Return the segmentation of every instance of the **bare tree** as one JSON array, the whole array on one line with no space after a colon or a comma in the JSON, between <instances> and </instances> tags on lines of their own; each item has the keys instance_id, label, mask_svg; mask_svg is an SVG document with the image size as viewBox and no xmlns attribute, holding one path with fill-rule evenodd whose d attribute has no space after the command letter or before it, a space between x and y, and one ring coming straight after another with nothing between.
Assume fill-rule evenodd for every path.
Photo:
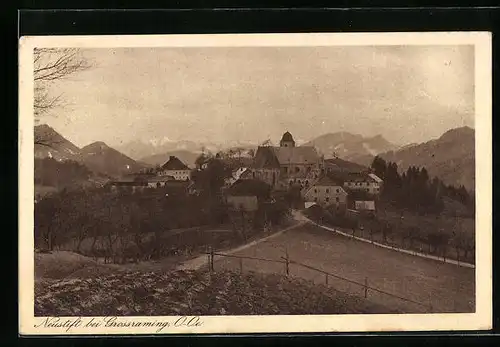
<instances>
[{"instance_id":1,"label":"bare tree","mask_svg":"<svg viewBox=\"0 0 500 347\"><path fill-rule=\"evenodd\" d=\"M76 48L34 48L34 82L35 86L34 107L35 116L40 116L57 106L60 105L62 95L52 96L50 92L51 84L56 81L64 79L79 72L89 69L92 65L82 55L80 50Z\"/></svg>"},{"instance_id":2,"label":"bare tree","mask_svg":"<svg viewBox=\"0 0 500 347\"><path fill-rule=\"evenodd\" d=\"M34 48L34 111L35 121L38 121L40 117L57 107L62 106L63 94L55 95L51 92L52 86L56 81L64 79L79 72L89 69L91 65L87 59L82 55L80 50L76 48ZM48 136L39 135L35 137L35 144L50 147L62 140L60 139L52 139Z\"/></svg>"}]
</instances>

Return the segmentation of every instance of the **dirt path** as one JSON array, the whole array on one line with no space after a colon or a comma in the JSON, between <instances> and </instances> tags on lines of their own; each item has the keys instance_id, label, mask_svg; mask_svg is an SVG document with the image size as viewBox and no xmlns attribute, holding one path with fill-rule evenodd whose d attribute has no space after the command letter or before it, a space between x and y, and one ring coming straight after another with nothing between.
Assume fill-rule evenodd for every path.
<instances>
[{"instance_id":1,"label":"dirt path","mask_svg":"<svg viewBox=\"0 0 500 347\"><path fill-rule=\"evenodd\" d=\"M398 252L407 254L423 258L430 259L463 267L470 268L475 268L474 264L463 262L452 259L446 259L428 254L406 249L398 248L393 246L372 241L371 240L351 235L347 233L341 231L335 228L325 226L317 223L309 219L300 212L296 211L294 217L298 220L311 223L314 225L326 230L331 231L343 236L356 239L356 240L374 245L380 247L393 250Z\"/></svg>"},{"instance_id":2,"label":"dirt path","mask_svg":"<svg viewBox=\"0 0 500 347\"><path fill-rule=\"evenodd\" d=\"M224 251L225 254L233 254L255 246L262 242L266 242L281 235L286 232L292 230L305 224L305 221L298 221L297 223L291 226L276 232L266 237L261 238L248 243L241 246L236 247L232 249ZM197 270L199 269L208 263L208 255L202 255L192 259L186 261L177 267L176 270Z\"/></svg>"}]
</instances>

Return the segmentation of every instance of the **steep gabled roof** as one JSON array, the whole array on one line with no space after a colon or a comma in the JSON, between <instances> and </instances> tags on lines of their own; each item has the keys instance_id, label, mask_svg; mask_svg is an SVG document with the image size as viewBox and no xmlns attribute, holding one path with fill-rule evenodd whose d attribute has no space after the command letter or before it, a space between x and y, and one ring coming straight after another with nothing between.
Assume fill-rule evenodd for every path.
<instances>
[{"instance_id":1,"label":"steep gabled roof","mask_svg":"<svg viewBox=\"0 0 500 347\"><path fill-rule=\"evenodd\" d=\"M277 158L275 153L272 148L273 147L259 146L254 158L253 168L265 168L270 169L275 168L279 169L280 163Z\"/></svg>"},{"instance_id":2,"label":"steep gabled roof","mask_svg":"<svg viewBox=\"0 0 500 347\"><path fill-rule=\"evenodd\" d=\"M269 185L262 181L254 179L249 179L247 180L239 180L234 183L231 187L226 190L226 195L237 196L256 196L259 198L263 198L265 199L269 197L271 191L271 187Z\"/></svg>"},{"instance_id":3,"label":"steep gabled roof","mask_svg":"<svg viewBox=\"0 0 500 347\"><path fill-rule=\"evenodd\" d=\"M315 148L311 146L303 146L299 147L272 147L273 150L277 158L279 163L283 165L286 164L314 164L319 160L319 156Z\"/></svg>"},{"instance_id":4,"label":"steep gabled roof","mask_svg":"<svg viewBox=\"0 0 500 347\"><path fill-rule=\"evenodd\" d=\"M189 169L181 160L174 156L170 156L170 159L160 168L163 170L189 170Z\"/></svg>"}]
</instances>

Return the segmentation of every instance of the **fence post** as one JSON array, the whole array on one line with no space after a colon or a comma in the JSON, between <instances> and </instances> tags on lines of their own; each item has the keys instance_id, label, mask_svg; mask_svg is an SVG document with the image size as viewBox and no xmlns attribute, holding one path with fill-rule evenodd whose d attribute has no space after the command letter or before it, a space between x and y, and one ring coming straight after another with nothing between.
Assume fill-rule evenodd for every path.
<instances>
[{"instance_id":1,"label":"fence post","mask_svg":"<svg viewBox=\"0 0 500 347\"><path fill-rule=\"evenodd\" d=\"M365 298L367 298L368 290L368 279L369 278L365 277L364 295Z\"/></svg>"},{"instance_id":2,"label":"fence post","mask_svg":"<svg viewBox=\"0 0 500 347\"><path fill-rule=\"evenodd\" d=\"M213 272L214 270L214 252L212 248L210 248L210 271Z\"/></svg>"},{"instance_id":3,"label":"fence post","mask_svg":"<svg viewBox=\"0 0 500 347\"><path fill-rule=\"evenodd\" d=\"M211 262L211 247L209 246L207 246L207 263L208 269L210 272L211 268L210 269Z\"/></svg>"},{"instance_id":4,"label":"fence post","mask_svg":"<svg viewBox=\"0 0 500 347\"><path fill-rule=\"evenodd\" d=\"M243 258L239 258L240 273L242 274L243 272Z\"/></svg>"},{"instance_id":5,"label":"fence post","mask_svg":"<svg viewBox=\"0 0 500 347\"><path fill-rule=\"evenodd\" d=\"M325 284L328 285L328 273L325 273Z\"/></svg>"},{"instance_id":6,"label":"fence post","mask_svg":"<svg viewBox=\"0 0 500 347\"><path fill-rule=\"evenodd\" d=\"M286 267L285 268L287 278L289 275L289 257L287 247L285 250L285 260L286 264L285 262Z\"/></svg>"}]
</instances>

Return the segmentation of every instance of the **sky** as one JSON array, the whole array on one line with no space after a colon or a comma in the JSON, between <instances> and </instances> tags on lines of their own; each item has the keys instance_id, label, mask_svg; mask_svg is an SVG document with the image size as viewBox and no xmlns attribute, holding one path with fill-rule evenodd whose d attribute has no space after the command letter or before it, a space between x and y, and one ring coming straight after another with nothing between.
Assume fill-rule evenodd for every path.
<instances>
[{"instance_id":1,"label":"sky","mask_svg":"<svg viewBox=\"0 0 500 347\"><path fill-rule=\"evenodd\" d=\"M373 46L201 48L152 48L86 49L80 53L92 63L92 68L51 84L50 93L61 96L64 104L41 118L39 122L49 124L79 147L95 141L103 141L112 146L119 146L131 141L161 139L224 143L241 142L260 143L267 139L278 142L283 132L290 131L299 142L310 140L322 134L343 131L369 136L381 135L391 142L399 145L430 140L455 127L474 126L474 46Z\"/></svg>"}]
</instances>

